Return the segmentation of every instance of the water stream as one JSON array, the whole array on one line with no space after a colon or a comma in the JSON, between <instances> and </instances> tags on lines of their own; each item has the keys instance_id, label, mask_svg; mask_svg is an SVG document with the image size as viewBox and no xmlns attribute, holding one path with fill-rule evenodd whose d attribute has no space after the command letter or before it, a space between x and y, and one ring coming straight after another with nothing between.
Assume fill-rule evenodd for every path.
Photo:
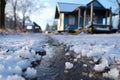
<instances>
[{"instance_id":1,"label":"water stream","mask_svg":"<svg viewBox=\"0 0 120 80\"><path fill-rule=\"evenodd\" d=\"M72 59L72 57L69 59L73 61L70 61L74 63L74 67L68 72L70 73L64 73L65 67L65 62L68 61L69 58L65 57L65 46L61 45L60 45L58 41L54 40L53 39L49 37L48 40L48 41L45 47L46 53L45 57L44 55L43 58L40 64L37 68L37 80L110 80L108 79L104 79L101 74L98 74L94 73L93 66L94 68L94 64L89 63L90 60L91 62L91 58L83 57L79 59L77 63L75 63L73 62L74 56ZM72 52L70 52L74 55L76 53ZM84 68L84 65L88 65L86 66ZM93 75L92 77L90 76Z\"/></svg>"},{"instance_id":2,"label":"water stream","mask_svg":"<svg viewBox=\"0 0 120 80\"><path fill-rule=\"evenodd\" d=\"M49 38L48 43L47 43L45 48L46 52L46 56L44 56L40 64L37 68L38 72L37 70L38 76L37 75L38 79L39 80L63 80L64 76L65 61L64 56L64 51L65 53L64 48L64 46L60 46L58 42L53 40L54 39Z\"/></svg>"}]
</instances>

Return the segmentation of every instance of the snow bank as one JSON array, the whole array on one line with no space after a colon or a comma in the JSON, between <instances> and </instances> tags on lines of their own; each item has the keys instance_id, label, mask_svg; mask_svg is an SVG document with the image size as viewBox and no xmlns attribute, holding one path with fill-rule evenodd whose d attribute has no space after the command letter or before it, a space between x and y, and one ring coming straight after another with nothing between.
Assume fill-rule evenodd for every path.
<instances>
[{"instance_id":1,"label":"snow bank","mask_svg":"<svg viewBox=\"0 0 120 80\"><path fill-rule=\"evenodd\" d=\"M26 80L20 75L26 74L25 77L32 78L36 77L36 70L33 68L31 68L29 67L33 65L31 64L33 61L40 60L41 58L41 56L35 53L37 49L42 50L42 46L46 43L45 42L46 37L42 35L38 34L13 34L15 35L11 34L2 34L4 35L0 35L0 80ZM23 70L24 70L26 69L26 70L24 73Z\"/></svg>"}]
</instances>

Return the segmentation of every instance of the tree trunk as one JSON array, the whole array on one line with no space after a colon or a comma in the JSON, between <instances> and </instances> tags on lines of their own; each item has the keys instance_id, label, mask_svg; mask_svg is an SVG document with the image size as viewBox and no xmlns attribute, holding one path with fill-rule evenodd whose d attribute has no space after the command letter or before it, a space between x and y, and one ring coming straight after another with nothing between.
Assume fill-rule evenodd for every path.
<instances>
[{"instance_id":1,"label":"tree trunk","mask_svg":"<svg viewBox=\"0 0 120 80\"><path fill-rule=\"evenodd\" d=\"M25 27L25 14L23 12L23 17L22 26L23 30Z\"/></svg>"},{"instance_id":2,"label":"tree trunk","mask_svg":"<svg viewBox=\"0 0 120 80\"><path fill-rule=\"evenodd\" d=\"M5 0L1 0L0 3L0 27L1 29L5 29L5 9L6 1Z\"/></svg>"},{"instance_id":3,"label":"tree trunk","mask_svg":"<svg viewBox=\"0 0 120 80\"><path fill-rule=\"evenodd\" d=\"M16 7L14 7L14 28L16 31L16 21L17 23L16 14Z\"/></svg>"}]
</instances>

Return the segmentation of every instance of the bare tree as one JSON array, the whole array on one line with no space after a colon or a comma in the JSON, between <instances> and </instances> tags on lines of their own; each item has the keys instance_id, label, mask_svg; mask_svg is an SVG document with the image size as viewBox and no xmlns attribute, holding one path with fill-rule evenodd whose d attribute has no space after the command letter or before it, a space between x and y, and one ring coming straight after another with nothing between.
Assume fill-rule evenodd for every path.
<instances>
[{"instance_id":1,"label":"bare tree","mask_svg":"<svg viewBox=\"0 0 120 80\"><path fill-rule=\"evenodd\" d=\"M10 0L11 4L12 4L13 12L14 24L14 28L16 31L17 27L16 23L17 21L17 15L16 10L17 12L17 6L18 0Z\"/></svg>"},{"instance_id":2,"label":"bare tree","mask_svg":"<svg viewBox=\"0 0 120 80\"><path fill-rule=\"evenodd\" d=\"M18 6L18 10L21 11L22 15L22 24L24 30L25 27L25 21L27 17L31 12L32 6L33 6L33 2L30 0L20 0L19 2L20 4ZM27 16L27 14L28 14L28 15Z\"/></svg>"},{"instance_id":3,"label":"bare tree","mask_svg":"<svg viewBox=\"0 0 120 80\"><path fill-rule=\"evenodd\" d=\"M0 27L1 29L5 29L5 11L6 1L4 0L0 0Z\"/></svg>"},{"instance_id":4,"label":"bare tree","mask_svg":"<svg viewBox=\"0 0 120 80\"><path fill-rule=\"evenodd\" d=\"M17 22L18 22L16 18L17 18L18 15L22 20L22 29L26 28L25 27L25 23L27 17L28 19L28 15L29 17L32 13L31 12L35 13L36 11L39 12L37 11L42 9L40 8L45 8L46 6L39 3L39 0L33 0L35 1L29 0L9 0L9 3L11 3L12 7L11 9L13 12L14 27L15 31L17 27Z\"/></svg>"}]
</instances>

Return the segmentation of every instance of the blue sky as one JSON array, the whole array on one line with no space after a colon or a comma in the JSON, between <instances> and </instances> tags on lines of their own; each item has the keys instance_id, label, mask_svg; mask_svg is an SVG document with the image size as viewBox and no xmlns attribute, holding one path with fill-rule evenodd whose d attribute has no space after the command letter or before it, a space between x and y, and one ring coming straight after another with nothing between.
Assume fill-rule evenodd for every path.
<instances>
[{"instance_id":1,"label":"blue sky","mask_svg":"<svg viewBox=\"0 0 120 80\"><path fill-rule=\"evenodd\" d=\"M37 12L32 14L31 17L32 21L34 21L38 23L42 28L44 30L46 26L46 23L52 24L53 20L54 22L55 7L57 2L64 2L71 3L84 4L89 2L90 1L92 0L40 0L40 3L44 4L45 6L46 4L46 8L42 9L40 10L42 11ZM104 6L109 8L110 6L114 7L115 5L115 3L108 2L107 0L99 0Z\"/></svg>"}]
</instances>

